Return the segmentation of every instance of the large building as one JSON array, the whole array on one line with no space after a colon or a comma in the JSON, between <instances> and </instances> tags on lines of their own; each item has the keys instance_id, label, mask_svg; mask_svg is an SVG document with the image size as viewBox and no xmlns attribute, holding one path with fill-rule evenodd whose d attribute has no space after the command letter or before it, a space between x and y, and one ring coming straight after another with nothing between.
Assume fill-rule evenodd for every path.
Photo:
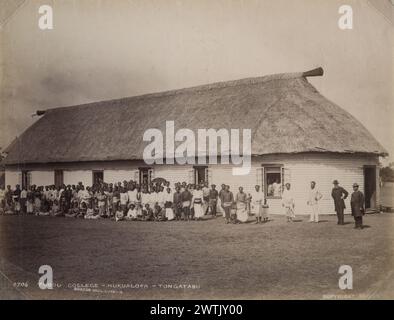
<instances>
[{"instance_id":1,"label":"large building","mask_svg":"<svg viewBox=\"0 0 394 320\"><path fill-rule=\"evenodd\" d=\"M366 196L366 207L372 210L379 206L379 193L378 172L379 156L386 156L387 152L374 138L363 125L347 112L324 97L308 82L307 77L323 75L321 68L307 72L272 75L211 84L178 90L86 104L45 110L39 120L28 129L8 147L5 161L6 173L6 184L38 185L83 183L88 186L101 179L108 183L127 180L148 181L157 178L163 178L171 182L182 181L190 182L205 181L218 185L226 182L234 192L242 185L247 192L253 190L256 184L262 185L271 213L281 213L281 194L271 194L270 187L274 182L282 184L290 182L296 197L297 214L308 213L306 203L310 181L314 179L323 195L321 206L322 213L334 213L331 196L332 180L337 179L349 192L356 181ZM142 138L145 131L150 128L157 128L165 132L166 121L174 120L176 129L187 128L196 132L200 128L252 129L252 171L246 176L233 176L231 164L200 165L158 164L148 165L141 159L147 143Z\"/></svg>"}]
</instances>

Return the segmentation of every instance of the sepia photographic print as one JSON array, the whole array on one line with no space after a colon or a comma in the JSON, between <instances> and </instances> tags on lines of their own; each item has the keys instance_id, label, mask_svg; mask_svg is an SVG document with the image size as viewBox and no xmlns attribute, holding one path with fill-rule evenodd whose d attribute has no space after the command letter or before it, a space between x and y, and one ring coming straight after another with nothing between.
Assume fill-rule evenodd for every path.
<instances>
[{"instance_id":1,"label":"sepia photographic print","mask_svg":"<svg viewBox=\"0 0 394 320\"><path fill-rule=\"evenodd\" d=\"M191 310L154 303L147 315L243 315L243 304L209 304L214 300L392 300L394 294L394 1L386 0L90 0L0 0L0 299L12 300L85 299L114 300L206 300Z\"/></svg>"}]
</instances>

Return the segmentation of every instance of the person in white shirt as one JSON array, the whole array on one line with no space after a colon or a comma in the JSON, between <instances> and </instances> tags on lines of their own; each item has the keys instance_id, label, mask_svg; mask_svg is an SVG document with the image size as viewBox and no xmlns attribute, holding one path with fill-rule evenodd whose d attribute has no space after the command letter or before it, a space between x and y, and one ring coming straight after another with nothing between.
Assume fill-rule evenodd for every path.
<instances>
[{"instance_id":1,"label":"person in white shirt","mask_svg":"<svg viewBox=\"0 0 394 320\"><path fill-rule=\"evenodd\" d=\"M175 218L174 212L173 209L173 203L172 205L173 199L173 193L172 193L170 188L168 186L164 194L164 198L165 216L168 221L174 220Z\"/></svg>"},{"instance_id":2,"label":"person in white shirt","mask_svg":"<svg viewBox=\"0 0 394 320\"><path fill-rule=\"evenodd\" d=\"M138 218L138 211L134 203L130 203L129 205L129 209L125 218L127 220L137 220Z\"/></svg>"},{"instance_id":3,"label":"person in white shirt","mask_svg":"<svg viewBox=\"0 0 394 320\"><path fill-rule=\"evenodd\" d=\"M279 180L277 180L273 183L272 188L273 186L273 196L276 197L280 197L281 195L281 183L280 185Z\"/></svg>"},{"instance_id":4,"label":"person in white shirt","mask_svg":"<svg viewBox=\"0 0 394 320\"><path fill-rule=\"evenodd\" d=\"M315 181L311 181L311 188L309 191L308 199L307 204L311 209L311 213L309 222L314 222L318 223L319 221L319 202L322 198L322 195L316 187L316 183Z\"/></svg>"},{"instance_id":5,"label":"person in white shirt","mask_svg":"<svg viewBox=\"0 0 394 320\"><path fill-rule=\"evenodd\" d=\"M251 192L251 196L252 206L255 214L256 220L256 224L261 223L262 223L262 205L264 200L264 196L262 192L260 191L260 187L261 186L257 185L255 186L255 190Z\"/></svg>"},{"instance_id":6,"label":"person in white shirt","mask_svg":"<svg viewBox=\"0 0 394 320\"><path fill-rule=\"evenodd\" d=\"M89 191L84 188L84 186L79 187L81 188L78 192L78 197L80 205L83 203L88 204L90 199L90 195Z\"/></svg>"},{"instance_id":7,"label":"person in white shirt","mask_svg":"<svg viewBox=\"0 0 394 320\"><path fill-rule=\"evenodd\" d=\"M137 190L134 185L128 190L127 194L128 193L129 202L135 204L136 204L137 200Z\"/></svg>"},{"instance_id":8,"label":"person in white shirt","mask_svg":"<svg viewBox=\"0 0 394 320\"><path fill-rule=\"evenodd\" d=\"M290 183L285 183L285 188L282 194L282 206L285 210L285 214L287 218L287 222L293 222L295 217L295 203L293 194Z\"/></svg>"}]
</instances>

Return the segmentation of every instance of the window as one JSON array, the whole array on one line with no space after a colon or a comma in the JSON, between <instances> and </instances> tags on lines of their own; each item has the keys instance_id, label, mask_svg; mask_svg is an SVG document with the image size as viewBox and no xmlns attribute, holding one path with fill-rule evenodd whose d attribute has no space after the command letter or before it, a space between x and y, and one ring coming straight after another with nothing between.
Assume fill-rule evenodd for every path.
<instances>
[{"instance_id":1,"label":"window","mask_svg":"<svg viewBox=\"0 0 394 320\"><path fill-rule=\"evenodd\" d=\"M93 185L99 184L103 182L104 178L103 180L103 173L105 173L101 170L96 170L92 172L92 179Z\"/></svg>"},{"instance_id":2,"label":"window","mask_svg":"<svg viewBox=\"0 0 394 320\"><path fill-rule=\"evenodd\" d=\"M22 189L25 188L27 189L30 188L31 182L31 173L28 171L22 171L21 180L21 185Z\"/></svg>"},{"instance_id":3,"label":"window","mask_svg":"<svg viewBox=\"0 0 394 320\"><path fill-rule=\"evenodd\" d=\"M153 178L153 169L150 167L143 167L139 168L139 184L142 186L149 186Z\"/></svg>"},{"instance_id":4,"label":"window","mask_svg":"<svg viewBox=\"0 0 394 320\"><path fill-rule=\"evenodd\" d=\"M282 179L283 181L282 172L282 167L280 166L265 166L263 171L264 173L264 188L265 196L268 198L281 198L282 188Z\"/></svg>"},{"instance_id":5,"label":"window","mask_svg":"<svg viewBox=\"0 0 394 320\"><path fill-rule=\"evenodd\" d=\"M64 181L63 176L63 170L55 170L54 173L54 178L55 186L58 187L62 186L64 182L62 181Z\"/></svg>"}]
</instances>

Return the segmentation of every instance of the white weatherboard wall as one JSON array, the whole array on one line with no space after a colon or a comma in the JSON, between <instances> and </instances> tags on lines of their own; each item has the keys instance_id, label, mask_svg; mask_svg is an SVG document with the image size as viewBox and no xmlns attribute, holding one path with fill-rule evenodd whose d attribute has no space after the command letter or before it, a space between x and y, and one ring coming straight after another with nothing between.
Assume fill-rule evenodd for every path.
<instances>
[{"instance_id":1,"label":"white weatherboard wall","mask_svg":"<svg viewBox=\"0 0 394 320\"><path fill-rule=\"evenodd\" d=\"M104 181L107 183L114 183L132 180L137 180L137 182L139 177L138 172L138 168L134 168L136 169L126 170L104 170Z\"/></svg>"},{"instance_id":2,"label":"white weatherboard wall","mask_svg":"<svg viewBox=\"0 0 394 320\"><path fill-rule=\"evenodd\" d=\"M92 171L90 170L79 170L71 171L73 170L68 170L63 172L64 182L65 185L75 185L79 183L77 182L82 182L83 185L87 186L91 186L92 184Z\"/></svg>"},{"instance_id":3,"label":"white weatherboard wall","mask_svg":"<svg viewBox=\"0 0 394 320\"><path fill-rule=\"evenodd\" d=\"M5 173L5 185L9 185L13 188L14 188L16 184L20 184L20 179L19 177L20 171L6 170Z\"/></svg>"},{"instance_id":4,"label":"white weatherboard wall","mask_svg":"<svg viewBox=\"0 0 394 320\"><path fill-rule=\"evenodd\" d=\"M40 186L53 185L54 183L54 171L50 170L48 171L31 171L31 184L36 184L34 185Z\"/></svg>"}]
</instances>

